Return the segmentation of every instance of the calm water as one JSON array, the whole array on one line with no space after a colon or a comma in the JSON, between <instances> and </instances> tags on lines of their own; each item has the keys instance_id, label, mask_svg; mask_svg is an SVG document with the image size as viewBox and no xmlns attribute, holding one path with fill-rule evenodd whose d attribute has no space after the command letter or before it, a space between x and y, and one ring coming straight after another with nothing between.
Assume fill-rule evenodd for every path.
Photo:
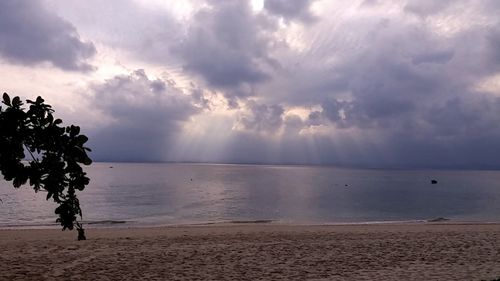
<instances>
[{"instance_id":1,"label":"calm water","mask_svg":"<svg viewBox=\"0 0 500 281\"><path fill-rule=\"evenodd\" d=\"M237 165L97 163L88 169L92 182L80 195L85 221L105 226L117 221L132 225L149 225L182 224L252 220L271 220L296 223L326 223L423 220L439 217L467 221L500 221L500 171L418 171L345 169L329 167ZM0 227L29 225L39 226L50 225L55 222L54 203L45 201L46 194L42 192L36 194L28 186L15 190L10 183L0 180ZM440 182L436 185L430 184L430 179L436 179Z\"/></svg>"}]
</instances>

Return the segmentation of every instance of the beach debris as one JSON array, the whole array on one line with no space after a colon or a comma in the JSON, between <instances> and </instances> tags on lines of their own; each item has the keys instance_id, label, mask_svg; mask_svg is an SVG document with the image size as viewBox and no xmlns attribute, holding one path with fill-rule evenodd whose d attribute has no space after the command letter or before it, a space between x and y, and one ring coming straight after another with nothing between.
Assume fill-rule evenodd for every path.
<instances>
[{"instance_id":1,"label":"beach debris","mask_svg":"<svg viewBox=\"0 0 500 281\"><path fill-rule=\"evenodd\" d=\"M439 182L437 180L433 179L431 180L431 184L436 184Z\"/></svg>"},{"instance_id":2,"label":"beach debris","mask_svg":"<svg viewBox=\"0 0 500 281\"><path fill-rule=\"evenodd\" d=\"M113 166L109 166L109 168L115 168Z\"/></svg>"},{"instance_id":3,"label":"beach debris","mask_svg":"<svg viewBox=\"0 0 500 281\"><path fill-rule=\"evenodd\" d=\"M350 185L346 184L343 186L347 187Z\"/></svg>"}]
</instances>

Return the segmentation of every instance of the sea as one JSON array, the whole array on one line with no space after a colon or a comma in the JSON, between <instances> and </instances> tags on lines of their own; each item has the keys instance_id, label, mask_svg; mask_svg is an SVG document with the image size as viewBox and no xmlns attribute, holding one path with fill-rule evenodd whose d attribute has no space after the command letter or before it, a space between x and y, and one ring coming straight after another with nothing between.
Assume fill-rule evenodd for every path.
<instances>
[{"instance_id":1,"label":"sea","mask_svg":"<svg viewBox=\"0 0 500 281\"><path fill-rule=\"evenodd\" d=\"M131 227L199 224L260 222L306 224L347 224L413 222L423 222L431 220L446 220L458 222L500 222L500 171L450 170L403 170L357 169L323 166L239 165L227 164L118 163L95 163L85 169L92 181L84 191L78 193L82 207L84 224L93 227ZM54 202L46 200L46 192L35 193L29 185L14 189L11 182L0 180L0 228L57 228Z\"/></svg>"}]
</instances>

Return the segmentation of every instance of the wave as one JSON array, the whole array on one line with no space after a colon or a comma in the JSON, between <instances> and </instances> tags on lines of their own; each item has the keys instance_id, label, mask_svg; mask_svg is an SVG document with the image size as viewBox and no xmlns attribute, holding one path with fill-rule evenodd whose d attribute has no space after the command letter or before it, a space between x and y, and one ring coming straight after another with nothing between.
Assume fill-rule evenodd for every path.
<instances>
[{"instance_id":1,"label":"wave","mask_svg":"<svg viewBox=\"0 0 500 281\"><path fill-rule=\"evenodd\" d=\"M0 229L21 229L34 228L38 229L55 228L59 228L61 224L55 223L40 222L38 223L3 223L5 224L0 223ZM131 221L119 220L98 220L96 221L85 221L81 222L85 225L94 226L111 226L128 223Z\"/></svg>"}]
</instances>

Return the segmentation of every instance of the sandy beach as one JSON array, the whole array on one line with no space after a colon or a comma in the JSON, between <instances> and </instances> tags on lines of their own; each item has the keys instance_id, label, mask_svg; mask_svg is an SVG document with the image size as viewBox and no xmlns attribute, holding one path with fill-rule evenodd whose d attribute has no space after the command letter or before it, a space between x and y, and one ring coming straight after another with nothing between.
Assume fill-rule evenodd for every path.
<instances>
[{"instance_id":1,"label":"sandy beach","mask_svg":"<svg viewBox=\"0 0 500 281\"><path fill-rule=\"evenodd\" d=\"M137 228L87 229L87 241L76 241L76 233L57 230L0 230L0 280L489 280L500 277L500 224L438 224L424 223L419 224L350 225L316 226L267 224L246 224Z\"/></svg>"}]
</instances>

